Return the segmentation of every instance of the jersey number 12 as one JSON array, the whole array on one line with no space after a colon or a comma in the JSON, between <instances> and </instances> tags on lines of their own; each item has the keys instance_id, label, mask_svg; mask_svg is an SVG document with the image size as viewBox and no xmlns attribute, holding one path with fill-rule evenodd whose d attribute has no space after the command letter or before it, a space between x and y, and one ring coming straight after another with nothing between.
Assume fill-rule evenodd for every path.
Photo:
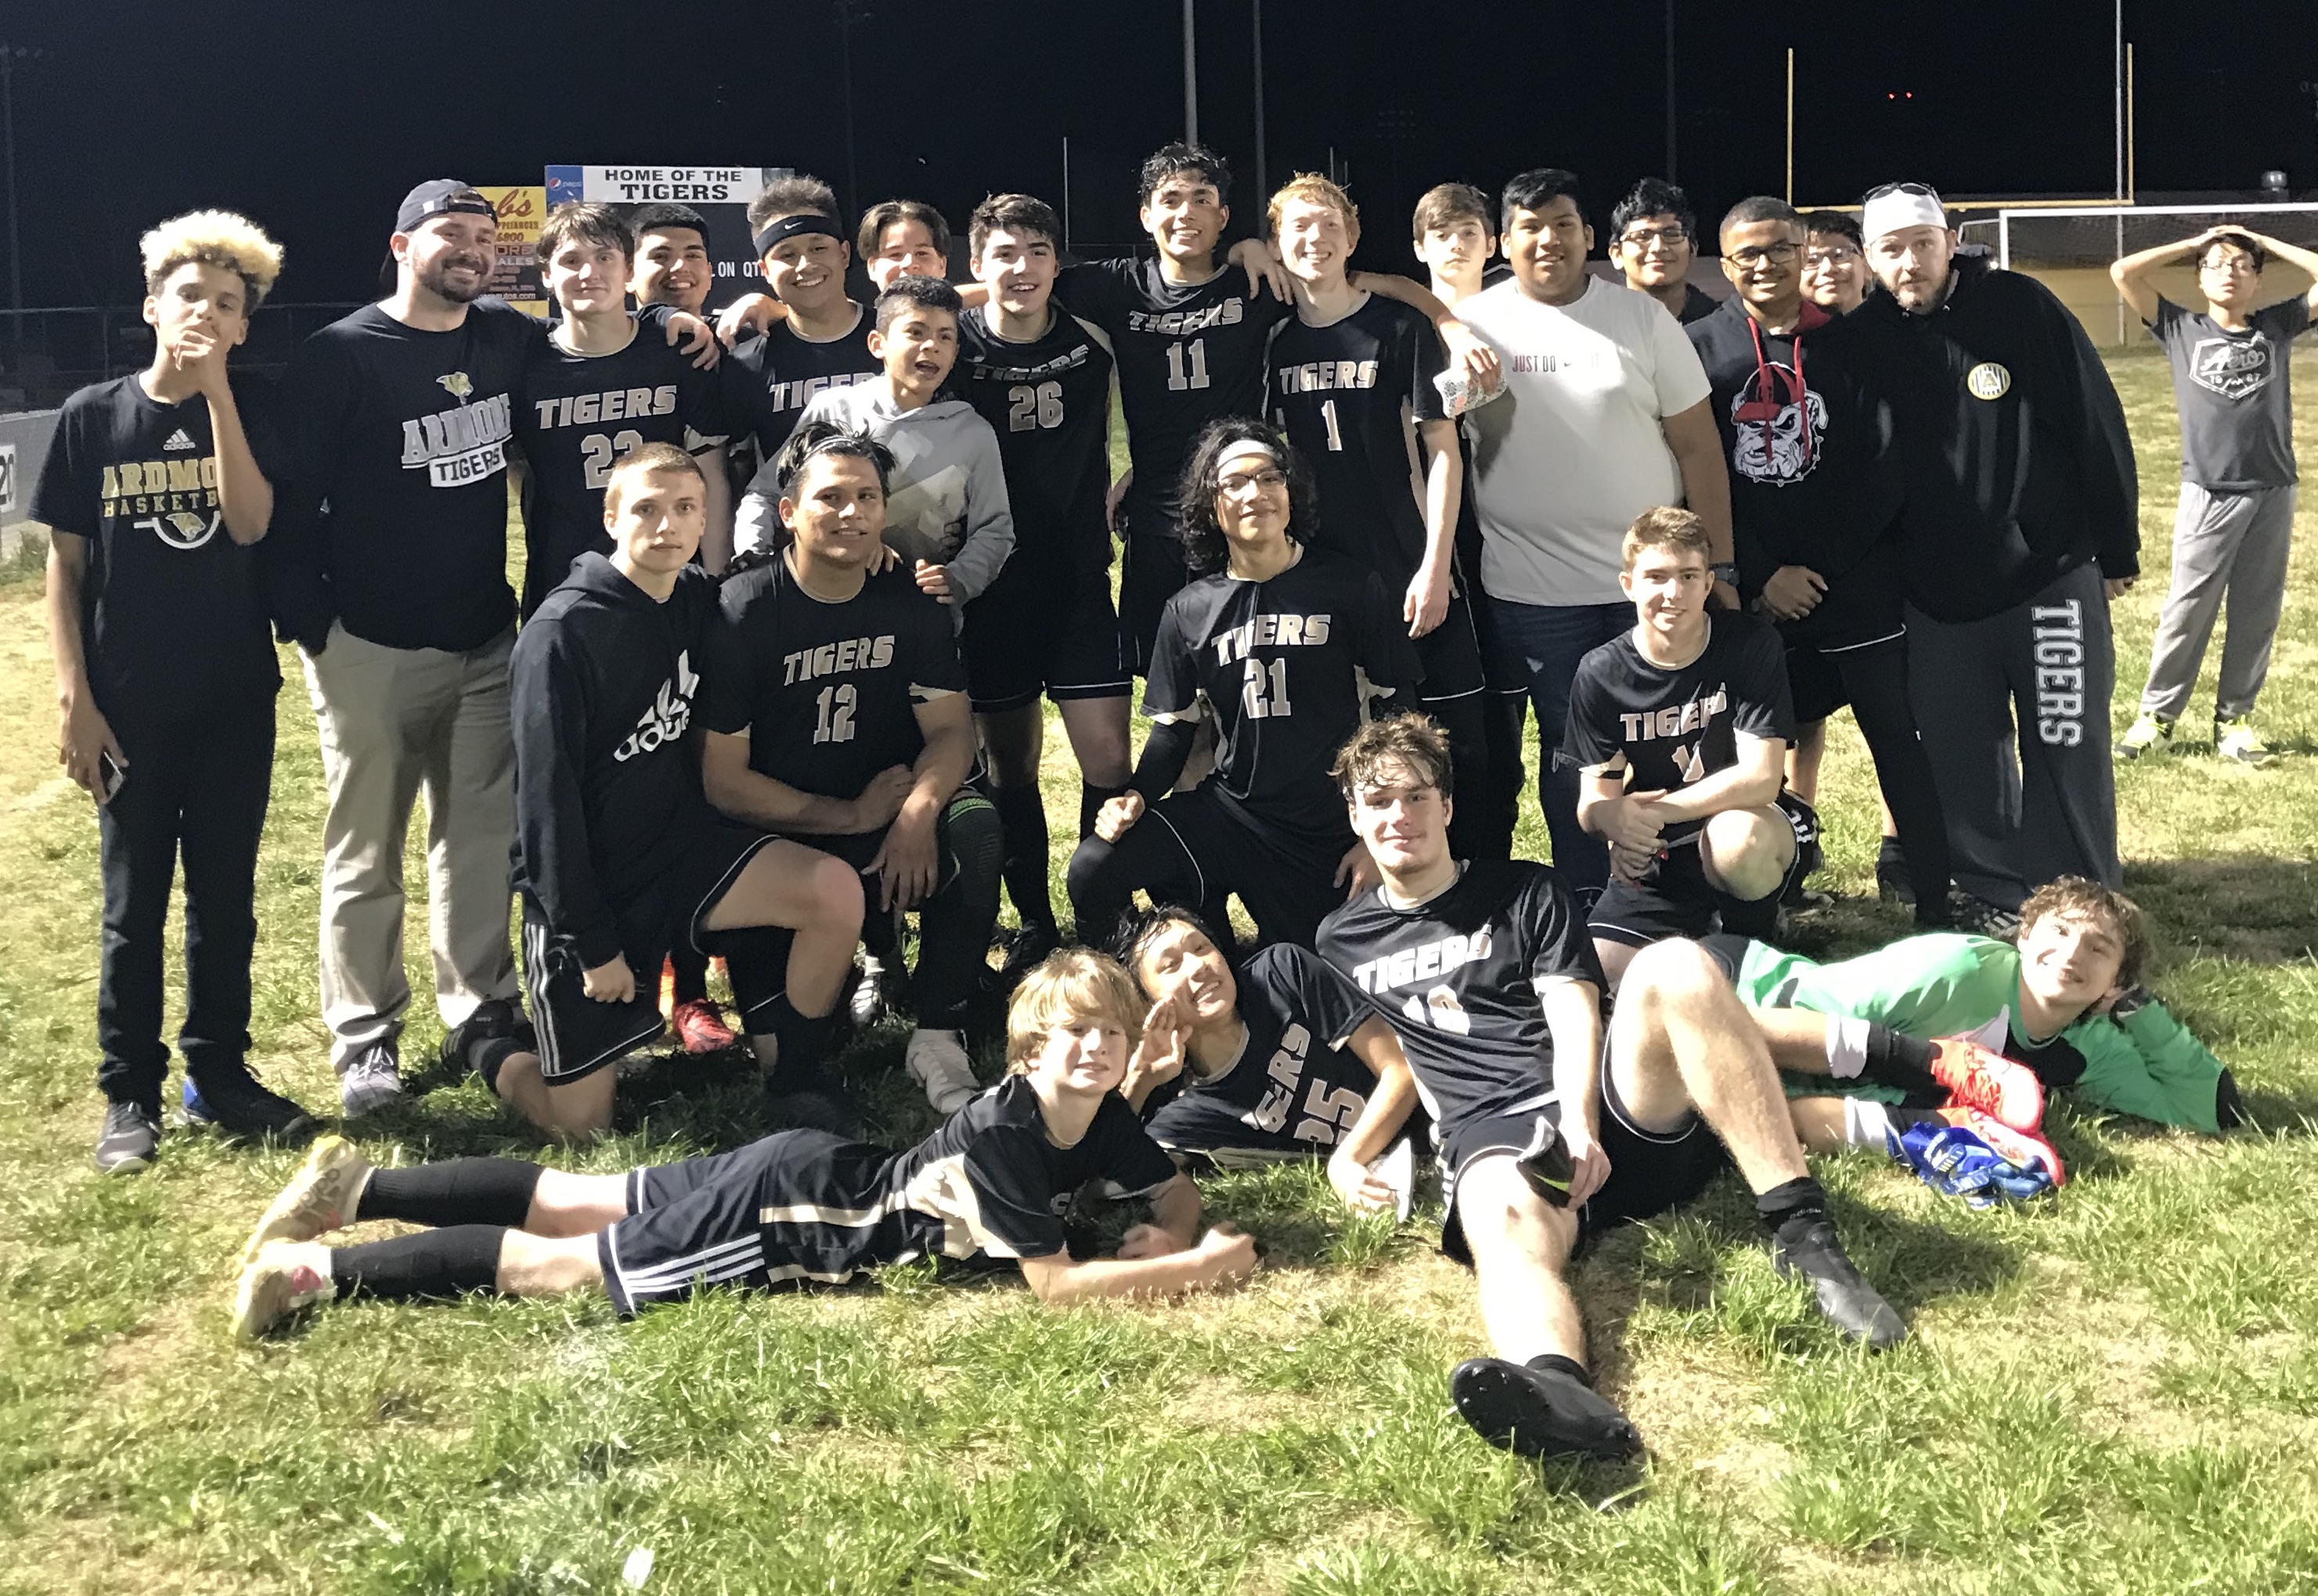
<instances>
[{"instance_id":1,"label":"jersey number 12","mask_svg":"<svg viewBox=\"0 0 2318 1596\"><path fill-rule=\"evenodd\" d=\"M826 686L817 697L817 723L813 740L816 744L850 741L855 735L856 686L850 684Z\"/></svg>"}]
</instances>

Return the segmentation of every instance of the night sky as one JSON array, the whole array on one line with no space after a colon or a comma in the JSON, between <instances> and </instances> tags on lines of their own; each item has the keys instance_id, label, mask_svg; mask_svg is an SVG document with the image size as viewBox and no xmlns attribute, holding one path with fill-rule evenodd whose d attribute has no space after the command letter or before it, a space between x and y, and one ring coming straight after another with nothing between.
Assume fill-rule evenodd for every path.
<instances>
[{"instance_id":1,"label":"night sky","mask_svg":"<svg viewBox=\"0 0 2318 1596\"><path fill-rule=\"evenodd\" d=\"M858 193L848 193L837 0L689 6L254 1L228 4L0 0L0 39L47 51L16 76L17 166L28 305L135 302L135 237L157 218L205 203L244 209L288 244L283 301L368 297L400 193L425 176L536 184L548 162L793 166L830 177L849 206L900 193L931 200L958 222L986 191L1019 187L1060 201L1063 138L1071 139L1073 241L1092 247L1131 243L1134 165L1182 126L1177 0L867 1L852 6ZM1741 195L1782 187L1784 49L1798 49L1797 201L1837 203L1888 177L1923 177L1951 193L2107 193L2111 186L2110 5L2102 0L1791 7L1798 25L1757 27L1763 9L1676 0L1677 175L1708 218ZM1470 5L1466 26L1450 5L1266 0L1270 178L1338 160L1370 221L1361 265L1405 269L1408 206L1431 182L1459 177L1492 188L1521 167L1554 163L1582 175L1595 223L1634 176L1666 171L1664 7L1656 0ZM2129 3L2125 26L2137 49L2140 190L2251 190L2264 168L2287 169L2298 195L2318 191L2318 120L2302 80L2318 79L2318 31L2282 26L2279 6L2217 0L2193 8ZM1239 167L1235 232L1256 220L1248 0L1200 0L1201 132Z\"/></svg>"}]
</instances>

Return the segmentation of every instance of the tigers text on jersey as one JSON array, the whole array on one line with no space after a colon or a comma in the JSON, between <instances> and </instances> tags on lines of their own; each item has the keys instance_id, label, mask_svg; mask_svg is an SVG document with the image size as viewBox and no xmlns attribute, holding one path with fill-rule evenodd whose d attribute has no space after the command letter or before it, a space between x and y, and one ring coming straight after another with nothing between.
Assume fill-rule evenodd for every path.
<instances>
[{"instance_id":1,"label":"tigers text on jersey","mask_svg":"<svg viewBox=\"0 0 2318 1596\"><path fill-rule=\"evenodd\" d=\"M1271 405L1287 435L1312 466L1319 490L1318 546L1340 551L1378 571L1391 593L1404 592L1424 558L1427 540L1409 434L1410 421L1442 419L1446 412L1433 380L1445 366L1440 338L1419 311L1372 293L1357 309L1332 323L1313 326L1294 316L1280 323L1270 346Z\"/></svg>"},{"instance_id":2,"label":"tigers text on jersey","mask_svg":"<svg viewBox=\"0 0 2318 1596\"><path fill-rule=\"evenodd\" d=\"M523 496L526 551L522 613L529 616L584 551L610 552L611 542L603 522L605 489L617 458L647 443L664 443L698 452L719 444L729 431L715 373L697 370L651 327L639 327L626 347L597 356L574 354L548 340L536 346L526 363L514 426L530 471Z\"/></svg>"},{"instance_id":3,"label":"tigers text on jersey","mask_svg":"<svg viewBox=\"0 0 2318 1596\"><path fill-rule=\"evenodd\" d=\"M1256 951L1235 972L1244 1045L1231 1062L1211 1077L1185 1072L1157 1089L1145 1106L1148 1129L1163 1147L1208 1155L1223 1167L1325 1152L1337 1145L1363 1115L1376 1078L1345 1044L1374 1011L1344 977L1307 948L1277 942Z\"/></svg>"},{"instance_id":4,"label":"tigers text on jersey","mask_svg":"<svg viewBox=\"0 0 2318 1596\"><path fill-rule=\"evenodd\" d=\"M832 605L800 587L783 554L725 579L709 646L705 722L711 731L750 737L750 768L807 794L851 800L883 769L912 764L925 745L914 714L917 704L966 689L948 611L899 569L867 578L854 598Z\"/></svg>"},{"instance_id":5,"label":"tigers text on jersey","mask_svg":"<svg viewBox=\"0 0 2318 1596\"><path fill-rule=\"evenodd\" d=\"M1267 291L1250 296L1246 272L1227 263L1199 284L1170 284L1157 259L1092 262L1065 268L1058 274L1054 295L1065 307L1107 334L1116 358L1133 476L1125 504L1133 535L1177 536L1177 483L1198 433L1210 420L1227 416L1261 416L1264 409L1264 346L1272 327L1290 309Z\"/></svg>"},{"instance_id":6,"label":"tigers text on jersey","mask_svg":"<svg viewBox=\"0 0 2318 1596\"><path fill-rule=\"evenodd\" d=\"M813 397L828 389L850 385L883 375L883 363L868 351L867 338L876 323L867 307L860 307L855 327L842 336L823 342L801 337L785 318L776 322L762 336L740 344L729 357L757 375L764 408L752 418L759 461L772 460L790 435Z\"/></svg>"},{"instance_id":7,"label":"tigers text on jersey","mask_svg":"<svg viewBox=\"0 0 2318 1596\"><path fill-rule=\"evenodd\" d=\"M971 403L996 434L1014 520L1016 560L1076 570L1099 569L1109 564L1110 550L1103 505L1110 483L1108 444L1112 358L1097 331L1056 307L1047 333L1030 343L1006 340L990 329L985 309L969 309L959 321L959 357L951 386Z\"/></svg>"},{"instance_id":8,"label":"tigers text on jersey","mask_svg":"<svg viewBox=\"0 0 2318 1596\"><path fill-rule=\"evenodd\" d=\"M1395 1027L1427 1110L1444 1131L1460 1119L1503 1112L1545 1098L1555 1091L1553 1045L1537 989L1540 982L1566 979L1604 986L1583 914L1550 868L1527 860L1468 863L1454 884L1426 902L1401 910L1387 901L1381 887L1368 890L1323 920L1316 944L1320 955L1352 979Z\"/></svg>"},{"instance_id":9,"label":"tigers text on jersey","mask_svg":"<svg viewBox=\"0 0 2318 1596\"><path fill-rule=\"evenodd\" d=\"M1316 837L1351 842L1344 801L1327 772L1337 750L1368 716L1367 694L1413 698L1421 674L1398 613L1374 574L1339 555L1306 548L1293 565L1267 581L1243 581L1224 572L1197 580L1172 597L1160 622L1144 707L1154 719L1192 719L1212 711L1219 731L1216 771L1205 786L1224 797L1259 830L1277 834L1308 852Z\"/></svg>"},{"instance_id":10,"label":"tigers text on jersey","mask_svg":"<svg viewBox=\"0 0 2318 1596\"><path fill-rule=\"evenodd\" d=\"M185 718L277 689L281 679L265 611L256 546L237 543L223 525L210 407L201 395L171 405L152 399L135 373L78 390L63 406L31 501L31 518L87 542L78 599L82 652L95 704L109 717ZM236 378L236 408L253 430L263 425L263 408Z\"/></svg>"},{"instance_id":11,"label":"tigers text on jersey","mask_svg":"<svg viewBox=\"0 0 2318 1596\"><path fill-rule=\"evenodd\" d=\"M1629 791L1674 793L1737 763L1737 733L1788 742L1794 737L1794 720L1783 646L1776 632L1755 616L1710 610L1708 643L1690 663L1668 670L1643 658L1631 631L1585 656L1573 681L1561 759L1582 769L1625 759ZM1662 836L1670 844L1694 838L1703 821L1670 824Z\"/></svg>"},{"instance_id":12,"label":"tigers text on jersey","mask_svg":"<svg viewBox=\"0 0 2318 1596\"><path fill-rule=\"evenodd\" d=\"M517 753L516 885L535 901L554 935L573 937L588 968L621 954L620 912L644 896L687 857L696 830L712 823L695 751L687 742L705 637L717 605L714 581L696 567L683 569L668 600L657 602L601 554L579 557L517 636L509 668Z\"/></svg>"}]
</instances>

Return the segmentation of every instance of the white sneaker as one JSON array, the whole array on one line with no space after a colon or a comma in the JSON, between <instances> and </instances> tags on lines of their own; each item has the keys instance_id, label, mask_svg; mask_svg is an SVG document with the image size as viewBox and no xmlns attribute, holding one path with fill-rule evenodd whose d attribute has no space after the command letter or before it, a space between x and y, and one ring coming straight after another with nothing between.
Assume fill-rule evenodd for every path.
<instances>
[{"instance_id":1,"label":"white sneaker","mask_svg":"<svg viewBox=\"0 0 2318 1596\"><path fill-rule=\"evenodd\" d=\"M849 1017L856 1028L866 1029L874 1024L885 1009L885 968L879 957L864 951L858 960L859 975L849 998Z\"/></svg>"},{"instance_id":2,"label":"white sneaker","mask_svg":"<svg viewBox=\"0 0 2318 1596\"><path fill-rule=\"evenodd\" d=\"M967 1105L983 1089L975 1075L959 1031L922 1029L914 1030L905 1048L905 1068L924 1089L930 1104L946 1117Z\"/></svg>"},{"instance_id":3,"label":"white sneaker","mask_svg":"<svg viewBox=\"0 0 2318 1596\"><path fill-rule=\"evenodd\" d=\"M402 1098L405 1090L399 1071L399 1056L394 1044L382 1041L370 1045L350 1060L340 1072L339 1082L343 1117L351 1121Z\"/></svg>"}]
</instances>

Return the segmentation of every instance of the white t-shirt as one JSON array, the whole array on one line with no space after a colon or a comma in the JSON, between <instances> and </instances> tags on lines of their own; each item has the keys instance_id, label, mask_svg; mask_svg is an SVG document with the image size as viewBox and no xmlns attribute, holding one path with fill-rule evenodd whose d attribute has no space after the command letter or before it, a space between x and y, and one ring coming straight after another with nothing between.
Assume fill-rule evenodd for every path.
<instances>
[{"instance_id":1,"label":"white t-shirt","mask_svg":"<svg viewBox=\"0 0 2318 1596\"><path fill-rule=\"evenodd\" d=\"M1676 320L1654 298L1623 286L1589 277L1584 295L1567 306L1550 306L1530 298L1510 279L1458 303L1456 316L1497 351L1505 372L1505 394L1465 417L1474 451L1468 487L1484 539L1480 585L1490 595L1533 605L1618 604L1621 540L1636 516L1649 507L1682 505L1683 484L1659 422L1706 400L1712 390L1698 356Z\"/></svg>"}]
</instances>

